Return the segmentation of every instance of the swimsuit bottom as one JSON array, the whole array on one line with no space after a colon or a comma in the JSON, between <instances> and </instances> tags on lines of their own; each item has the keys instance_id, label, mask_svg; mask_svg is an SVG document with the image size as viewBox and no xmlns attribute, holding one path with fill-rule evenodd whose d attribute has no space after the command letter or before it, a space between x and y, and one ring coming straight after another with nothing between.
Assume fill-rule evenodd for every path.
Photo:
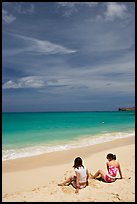
<instances>
[{"instance_id":1,"label":"swimsuit bottom","mask_svg":"<svg viewBox=\"0 0 137 204\"><path fill-rule=\"evenodd\" d=\"M85 184L84 185L80 185L79 188L80 189L84 188L88 185Z\"/></svg>"},{"instance_id":2,"label":"swimsuit bottom","mask_svg":"<svg viewBox=\"0 0 137 204\"><path fill-rule=\"evenodd\" d=\"M105 181L109 183L112 182L116 181L115 180L115 177L110 176L112 175L106 174L105 177Z\"/></svg>"},{"instance_id":3,"label":"swimsuit bottom","mask_svg":"<svg viewBox=\"0 0 137 204\"><path fill-rule=\"evenodd\" d=\"M79 188L80 189L82 189L86 187L88 185L86 184L82 184L84 185L80 185ZM72 184L75 189L76 187L76 182L73 182Z\"/></svg>"},{"instance_id":4,"label":"swimsuit bottom","mask_svg":"<svg viewBox=\"0 0 137 204\"><path fill-rule=\"evenodd\" d=\"M72 183L73 187L76 188L76 176L74 176ZM79 189L81 189L85 188L88 184L88 182L84 183L86 184L81 184L79 187Z\"/></svg>"}]
</instances>

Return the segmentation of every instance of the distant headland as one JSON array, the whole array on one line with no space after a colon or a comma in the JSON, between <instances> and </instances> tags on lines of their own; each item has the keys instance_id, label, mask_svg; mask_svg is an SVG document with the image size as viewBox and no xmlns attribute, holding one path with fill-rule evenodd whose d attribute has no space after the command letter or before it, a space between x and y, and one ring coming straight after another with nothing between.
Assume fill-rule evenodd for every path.
<instances>
[{"instance_id":1,"label":"distant headland","mask_svg":"<svg viewBox=\"0 0 137 204\"><path fill-rule=\"evenodd\" d=\"M118 108L119 111L135 111L135 107L121 107L123 108Z\"/></svg>"}]
</instances>

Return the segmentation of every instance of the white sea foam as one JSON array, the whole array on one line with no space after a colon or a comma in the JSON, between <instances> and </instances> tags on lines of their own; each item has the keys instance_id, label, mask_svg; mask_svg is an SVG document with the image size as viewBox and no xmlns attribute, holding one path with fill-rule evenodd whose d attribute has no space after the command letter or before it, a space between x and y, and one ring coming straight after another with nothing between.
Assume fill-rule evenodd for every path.
<instances>
[{"instance_id":1,"label":"white sea foam","mask_svg":"<svg viewBox=\"0 0 137 204\"><path fill-rule=\"evenodd\" d=\"M91 145L102 143L120 138L130 137L135 135L135 132L133 131L131 132L112 132L114 133L105 132L97 136L93 136L95 137L89 135L89 136L86 135L85 137L66 142L59 142L55 145L56 144L52 145L48 144L37 146L22 148L18 149L14 149L2 150L2 159L3 161L8 160L20 158L25 157L29 157L39 155L44 153L48 153L58 151L62 151L74 148L90 146Z\"/></svg>"}]
</instances>

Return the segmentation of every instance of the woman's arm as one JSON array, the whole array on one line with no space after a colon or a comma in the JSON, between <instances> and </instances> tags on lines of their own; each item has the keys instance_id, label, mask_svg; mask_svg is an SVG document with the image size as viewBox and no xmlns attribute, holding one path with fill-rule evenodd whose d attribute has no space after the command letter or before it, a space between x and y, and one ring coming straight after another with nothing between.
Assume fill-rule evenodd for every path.
<instances>
[{"instance_id":1,"label":"woman's arm","mask_svg":"<svg viewBox=\"0 0 137 204\"><path fill-rule=\"evenodd\" d=\"M107 170L109 170L109 166L107 161L106 166L107 166Z\"/></svg>"},{"instance_id":2,"label":"woman's arm","mask_svg":"<svg viewBox=\"0 0 137 204\"><path fill-rule=\"evenodd\" d=\"M86 169L86 174L87 176L86 181L86 185L88 185L88 179L90 175L89 174L88 169Z\"/></svg>"},{"instance_id":3,"label":"woman's arm","mask_svg":"<svg viewBox=\"0 0 137 204\"><path fill-rule=\"evenodd\" d=\"M122 175L122 173L121 168L119 163L118 162L118 167L121 180L123 178Z\"/></svg>"},{"instance_id":4,"label":"woman's arm","mask_svg":"<svg viewBox=\"0 0 137 204\"><path fill-rule=\"evenodd\" d=\"M80 176L78 172L76 172L76 189L75 193L78 193L79 191L80 184L79 186L79 180Z\"/></svg>"},{"instance_id":5,"label":"woman's arm","mask_svg":"<svg viewBox=\"0 0 137 204\"><path fill-rule=\"evenodd\" d=\"M87 181L89 177L89 174L88 169L86 169Z\"/></svg>"}]
</instances>

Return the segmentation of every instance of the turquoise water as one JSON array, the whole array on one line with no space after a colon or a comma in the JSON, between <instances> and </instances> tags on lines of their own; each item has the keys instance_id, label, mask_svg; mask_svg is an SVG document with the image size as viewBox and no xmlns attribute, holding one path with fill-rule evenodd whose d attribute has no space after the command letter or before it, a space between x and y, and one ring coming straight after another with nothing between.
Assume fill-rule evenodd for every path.
<instances>
[{"instance_id":1,"label":"turquoise water","mask_svg":"<svg viewBox=\"0 0 137 204\"><path fill-rule=\"evenodd\" d=\"M110 112L71 112L41 113L2 113L2 146L3 160L29 156L36 155L48 152L64 150L73 148L78 147L86 146L102 142L109 141L116 138L125 137L134 135L135 123L135 113L131 111L127 112L115 111Z\"/></svg>"}]
</instances>

